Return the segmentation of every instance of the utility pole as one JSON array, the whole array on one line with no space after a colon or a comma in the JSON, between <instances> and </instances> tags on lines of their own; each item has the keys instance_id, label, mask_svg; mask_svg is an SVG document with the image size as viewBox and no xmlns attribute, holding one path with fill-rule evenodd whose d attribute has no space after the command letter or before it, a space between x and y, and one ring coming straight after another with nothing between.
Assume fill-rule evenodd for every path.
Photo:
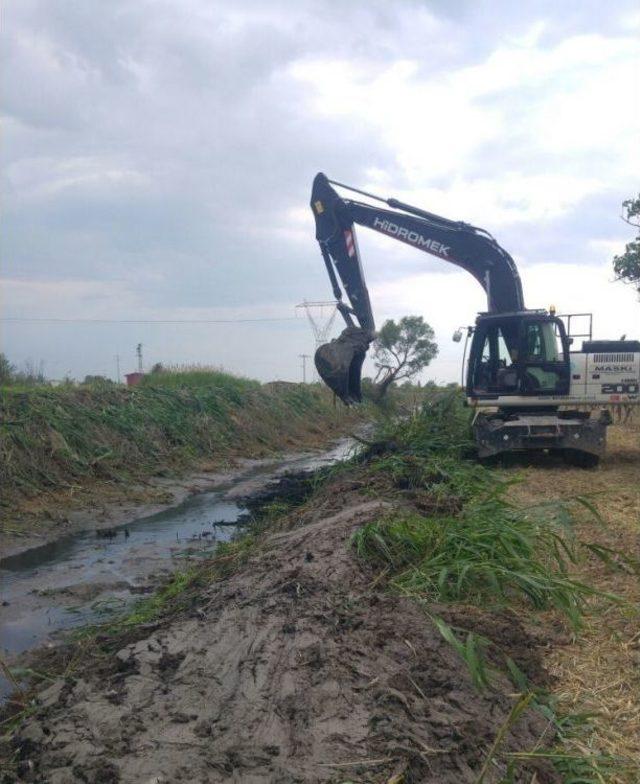
<instances>
[{"instance_id":1,"label":"utility pole","mask_svg":"<svg viewBox=\"0 0 640 784\"><path fill-rule=\"evenodd\" d=\"M116 353L115 357L117 373L117 383L120 383L121 379L120 368L120 356Z\"/></svg>"},{"instance_id":2,"label":"utility pole","mask_svg":"<svg viewBox=\"0 0 640 784\"><path fill-rule=\"evenodd\" d=\"M302 366L303 384L306 384L306 360L310 358L310 355L304 354L300 354L299 356L302 360Z\"/></svg>"},{"instance_id":3,"label":"utility pole","mask_svg":"<svg viewBox=\"0 0 640 784\"><path fill-rule=\"evenodd\" d=\"M142 343L138 343L136 348L136 352L138 359L138 372L141 373L143 372L142 346Z\"/></svg>"}]
</instances>

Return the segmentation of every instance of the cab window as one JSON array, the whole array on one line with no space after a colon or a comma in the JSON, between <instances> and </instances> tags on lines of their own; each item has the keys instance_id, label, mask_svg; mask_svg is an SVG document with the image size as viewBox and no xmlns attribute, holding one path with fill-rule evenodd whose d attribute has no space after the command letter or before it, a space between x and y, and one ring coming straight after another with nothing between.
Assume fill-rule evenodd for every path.
<instances>
[{"instance_id":1,"label":"cab window","mask_svg":"<svg viewBox=\"0 0 640 784\"><path fill-rule=\"evenodd\" d=\"M548 322L532 322L525 324L523 347L524 352L521 382L523 394L532 393L560 393L565 383L566 373L561 341L556 333L555 324Z\"/></svg>"},{"instance_id":2,"label":"cab window","mask_svg":"<svg viewBox=\"0 0 640 784\"><path fill-rule=\"evenodd\" d=\"M534 322L526 325L525 335L526 355L527 360L542 362L553 362L562 361L559 350L558 343L553 324L546 322Z\"/></svg>"}]
</instances>

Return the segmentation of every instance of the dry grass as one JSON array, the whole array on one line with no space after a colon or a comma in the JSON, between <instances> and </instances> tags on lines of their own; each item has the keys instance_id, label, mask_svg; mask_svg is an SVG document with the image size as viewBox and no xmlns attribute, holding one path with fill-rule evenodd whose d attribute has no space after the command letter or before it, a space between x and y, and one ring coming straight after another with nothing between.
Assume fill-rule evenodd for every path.
<instances>
[{"instance_id":1,"label":"dry grass","mask_svg":"<svg viewBox=\"0 0 640 784\"><path fill-rule=\"evenodd\" d=\"M640 778L640 581L632 566L616 557L610 566L587 554L574 569L574 577L604 590L614 592L626 599L627 605L622 608L609 605L595 608L590 620L569 644L553 649L547 660L548 668L558 678L554 690L562 709L579 714L593 714L591 728L576 745L576 750L593 751L624 757L630 763L607 780L614 784L636 784ZM621 551L627 558L640 560L640 425L636 424L612 427L609 433L609 454L599 469L592 471L561 467L531 467L524 470L525 482L513 490L517 498L527 503L535 499L589 495L597 506L606 525L602 526L586 518L577 525L580 540L593 542Z\"/></svg>"}]
</instances>

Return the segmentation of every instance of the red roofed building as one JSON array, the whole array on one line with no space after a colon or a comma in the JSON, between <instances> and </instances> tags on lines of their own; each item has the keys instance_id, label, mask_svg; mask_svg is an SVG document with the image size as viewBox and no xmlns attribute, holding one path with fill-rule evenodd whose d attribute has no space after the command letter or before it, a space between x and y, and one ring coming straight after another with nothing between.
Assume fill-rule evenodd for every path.
<instances>
[{"instance_id":1,"label":"red roofed building","mask_svg":"<svg viewBox=\"0 0 640 784\"><path fill-rule=\"evenodd\" d=\"M127 386L135 386L139 384L145 374L141 372L133 372L125 375Z\"/></svg>"}]
</instances>

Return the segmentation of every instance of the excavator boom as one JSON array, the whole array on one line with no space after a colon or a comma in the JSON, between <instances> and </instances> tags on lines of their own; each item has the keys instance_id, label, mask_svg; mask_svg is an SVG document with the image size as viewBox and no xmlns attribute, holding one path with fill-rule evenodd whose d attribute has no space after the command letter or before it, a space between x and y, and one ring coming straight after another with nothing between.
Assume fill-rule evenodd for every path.
<instances>
[{"instance_id":1,"label":"excavator boom","mask_svg":"<svg viewBox=\"0 0 640 784\"><path fill-rule=\"evenodd\" d=\"M486 291L489 313L523 311L524 305L521 283L513 258L485 231L462 222L452 221L394 199L384 199L330 180L320 172L313 181L311 205L316 224L316 235L338 305L348 327L339 338L319 348L315 355L316 368L326 384L347 404L361 399L360 375L366 352L375 335L375 324L359 252L354 224L365 226L465 269L473 275ZM339 196L332 184L360 193L385 204L390 210ZM344 288L349 304L343 303L340 282Z\"/></svg>"}]
</instances>

